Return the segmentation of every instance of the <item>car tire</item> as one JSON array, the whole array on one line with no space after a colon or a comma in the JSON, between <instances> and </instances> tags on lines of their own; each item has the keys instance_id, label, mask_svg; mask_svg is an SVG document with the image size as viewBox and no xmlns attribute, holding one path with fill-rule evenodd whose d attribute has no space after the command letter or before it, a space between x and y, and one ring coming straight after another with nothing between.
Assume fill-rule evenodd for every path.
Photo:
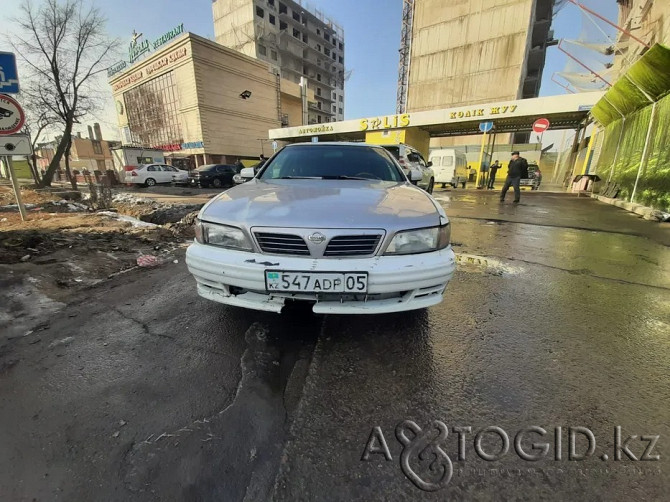
<instances>
[{"instance_id":1,"label":"car tire","mask_svg":"<svg viewBox=\"0 0 670 502\"><path fill-rule=\"evenodd\" d=\"M214 178L212 181L212 186L216 188L218 188L222 187L222 183L220 179L218 178Z\"/></svg>"},{"instance_id":2,"label":"car tire","mask_svg":"<svg viewBox=\"0 0 670 502\"><path fill-rule=\"evenodd\" d=\"M145 181L145 186L147 187L151 187L156 185L156 183L155 179L151 178L147 178Z\"/></svg>"},{"instance_id":3,"label":"car tire","mask_svg":"<svg viewBox=\"0 0 670 502\"><path fill-rule=\"evenodd\" d=\"M442 183L441 186L442 189L445 189L446 187L446 183Z\"/></svg>"},{"instance_id":4,"label":"car tire","mask_svg":"<svg viewBox=\"0 0 670 502\"><path fill-rule=\"evenodd\" d=\"M428 192L426 193L432 194L434 189L434 180L435 179L431 178L428 186L426 190Z\"/></svg>"},{"instance_id":5,"label":"car tire","mask_svg":"<svg viewBox=\"0 0 670 502\"><path fill-rule=\"evenodd\" d=\"M463 189L467 188L466 187L466 182L462 182L461 184Z\"/></svg>"}]
</instances>

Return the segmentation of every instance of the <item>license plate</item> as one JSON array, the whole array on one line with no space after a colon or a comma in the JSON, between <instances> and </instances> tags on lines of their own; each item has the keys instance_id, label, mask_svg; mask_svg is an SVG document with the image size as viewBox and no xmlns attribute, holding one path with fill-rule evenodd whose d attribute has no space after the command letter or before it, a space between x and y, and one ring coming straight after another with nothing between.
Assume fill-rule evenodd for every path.
<instances>
[{"instance_id":1,"label":"license plate","mask_svg":"<svg viewBox=\"0 0 670 502\"><path fill-rule=\"evenodd\" d=\"M266 290L270 292L299 292L322 293L367 293L368 274L364 272L349 273L347 272L341 273L322 273L286 271L277 271L267 270L265 273Z\"/></svg>"}]
</instances>

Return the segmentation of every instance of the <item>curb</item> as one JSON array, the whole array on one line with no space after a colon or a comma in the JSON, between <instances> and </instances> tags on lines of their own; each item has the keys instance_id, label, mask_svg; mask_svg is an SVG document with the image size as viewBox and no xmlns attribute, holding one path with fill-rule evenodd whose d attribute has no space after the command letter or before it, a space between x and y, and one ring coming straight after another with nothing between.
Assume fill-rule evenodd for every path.
<instances>
[{"instance_id":1,"label":"curb","mask_svg":"<svg viewBox=\"0 0 670 502\"><path fill-rule=\"evenodd\" d=\"M635 203L628 202L623 200L610 198L595 194L592 196L601 202L619 207L628 211L642 216L646 220L659 222L664 220L664 214L662 211Z\"/></svg>"}]
</instances>

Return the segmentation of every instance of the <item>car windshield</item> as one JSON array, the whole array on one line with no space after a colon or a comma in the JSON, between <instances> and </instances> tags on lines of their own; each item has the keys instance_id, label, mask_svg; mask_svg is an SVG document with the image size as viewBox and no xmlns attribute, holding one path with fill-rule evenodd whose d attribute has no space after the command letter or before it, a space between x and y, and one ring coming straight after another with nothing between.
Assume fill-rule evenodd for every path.
<instances>
[{"instance_id":1,"label":"car windshield","mask_svg":"<svg viewBox=\"0 0 670 502\"><path fill-rule=\"evenodd\" d=\"M209 165L204 165L197 168L195 170L200 172L207 171L211 170L216 167L216 164L211 164Z\"/></svg>"},{"instance_id":2,"label":"car windshield","mask_svg":"<svg viewBox=\"0 0 670 502\"><path fill-rule=\"evenodd\" d=\"M287 147L277 154L262 172L260 179L297 179L304 178L327 179L360 180L378 180L398 182L405 181L405 178L383 149L374 147L329 145L313 146L305 146Z\"/></svg>"}]
</instances>

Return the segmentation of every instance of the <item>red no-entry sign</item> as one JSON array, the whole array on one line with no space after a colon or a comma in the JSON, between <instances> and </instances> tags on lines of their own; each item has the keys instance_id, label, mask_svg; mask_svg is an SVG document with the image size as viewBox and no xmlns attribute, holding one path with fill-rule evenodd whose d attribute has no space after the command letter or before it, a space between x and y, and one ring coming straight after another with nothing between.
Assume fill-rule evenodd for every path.
<instances>
[{"instance_id":1,"label":"red no-entry sign","mask_svg":"<svg viewBox=\"0 0 670 502\"><path fill-rule=\"evenodd\" d=\"M550 124L549 120L545 118L540 118L533 123L533 131L538 134L540 134L544 132L549 128Z\"/></svg>"}]
</instances>

